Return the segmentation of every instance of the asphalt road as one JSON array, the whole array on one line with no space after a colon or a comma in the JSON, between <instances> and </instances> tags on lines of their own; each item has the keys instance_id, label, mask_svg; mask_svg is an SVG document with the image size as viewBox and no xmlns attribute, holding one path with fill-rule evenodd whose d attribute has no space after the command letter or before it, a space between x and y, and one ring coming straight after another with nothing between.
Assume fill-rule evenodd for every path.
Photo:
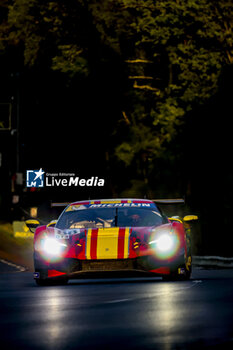
<instances>
[{"instance_id":1,"label":"asphalt road","mask_svg":"<svg viewBox=\"0 0 233 350\"><path fill-rule=\"evenodd\" d=\"M37 287L33 281L31 272L14 272L0 264L0 349L103 349L162 349L166 350L179 349L233 349L233 270L194 270L192 280L179 282L165 282L158 278L143 277L139 278L129 278L85 279L73 280L66 286Z\"/></svg>"}]
</instances>

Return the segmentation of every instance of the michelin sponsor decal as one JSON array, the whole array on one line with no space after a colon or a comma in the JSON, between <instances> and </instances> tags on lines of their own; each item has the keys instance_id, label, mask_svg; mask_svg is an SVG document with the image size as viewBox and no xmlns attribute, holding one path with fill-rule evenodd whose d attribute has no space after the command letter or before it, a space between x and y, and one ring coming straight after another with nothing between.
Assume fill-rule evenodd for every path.
<instances>
[{"instance_id":1,"label":"michelin sponsor decal","mask_svg":"<svg viewBox=\"0 0 233 350\"><path fill-rule=\"evenodd\" d=\"M74 211L78 210L87 209L108 208L133 208L131 207L138 208L154 208L156 204L152 203L105 203L103 204L97 204L79 205L80 204L75 205L71 205L65 210L68 211Z\"/></svg>"},{"instance_id":2,"label":"michelin sponsor decal","mask_svg":"<svg viewBox=\"0 0 233 350\"><path fill-rule=\"evenodd\" d=\"M91 208L108 208L129 207L136 207L134 208L143 207L151 207L151 203L109 203L107 204L92 204L88 207Z\"/></svg>"},{"instance_id":3,"label":"michelin sponsor decal","mask_svg":"<svg viewBox=\"0 0 233 350\"><path fill-rule=\"evenodd\" d=\"M40 168L40 170L27 170L26 175L26 187L33 187L37 188L44 187L70 187L75 186L86 187L84 186L93 187L91 186L98 187L102 187L105 183L105 179L97 177L98 176L93 176L89 178L81 178L73 173L47 173Z\"/></svg>"}]
</instances>

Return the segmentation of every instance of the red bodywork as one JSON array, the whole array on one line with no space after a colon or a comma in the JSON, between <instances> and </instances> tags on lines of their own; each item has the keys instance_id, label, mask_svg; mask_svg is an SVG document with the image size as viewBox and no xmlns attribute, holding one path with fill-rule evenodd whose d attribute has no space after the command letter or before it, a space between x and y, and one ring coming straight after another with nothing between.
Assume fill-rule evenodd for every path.
<instances>
[{"instance_id":1,"label":"red bodywork","mask_svg":"<svg viewBox=\"0 0 233 350\"><path fill-rule=\"evenodd\" d=\"M140 269L159 274L169 274L174 263L181 257L187 259L187 253L186 234L182 223L178 222L170 222L168 223L156 228L156 230L161 228L169 231L173 231L176 235L178 239L178 245L176 251L172 256L165 259L158 258L155 254L155 252L148 243L153 235L154 227L137 227L127 228L122 227L118 228L118 236L117 259L132 261L136 259L140 260L152 258L153 263L149 266L143 266L135 269ZM88 229L80 229L80 233L71 235L68 239L59 238L59 241L68 244L61 253L58 259L53 257L47 256L41 251L41 244L46 237L52 238L56 238L60 231L53 227L40 226L36 230L34 238L34 244L36 256L48 270L48 277L55 277L62 276L70 272L64 271L61 267L63 262L67 260L88 261L99 261L97 254L97 245L99 229L98 228ZM129 231L128 250L128 256L124 258L125 246L125 238L126 228ZM87 249L87 235L90 235L90 251L88 256Z\"/></svg>"}]
</instances>

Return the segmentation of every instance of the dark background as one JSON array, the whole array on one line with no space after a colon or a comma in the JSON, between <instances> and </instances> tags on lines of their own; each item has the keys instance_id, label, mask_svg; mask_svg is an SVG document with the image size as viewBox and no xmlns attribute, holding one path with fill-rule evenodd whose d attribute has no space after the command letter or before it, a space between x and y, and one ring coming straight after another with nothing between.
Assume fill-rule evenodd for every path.
<instances>
[{"instance_id":1,"label":"dark background","mask_svg":"<svg viewBox=\"0 0 233 350\"><path fill-rule=\"evenodd\" d=\"M139 197L156 198L185 197L186 206L178 209L172 208L174 214L178 213L182 215L192 213L199 215L199 224L195 224L195 254L214 254L232 256L231 240L232 228L233 177L232 158L232 139L233 91L232 87L233 75L232 64L224 68L220 76L218 92L204 104L194 106L186 117L186 123L182 126L166 151L180 155L176 157L153 159L153 166L146 179L137 167L142 168L145 174L150 165L147 157L127 167L114 156L114 149L120 134L114 132L119 118L119 107L124 101L124 88L128 83L126 73L118 61L117 55L112 57L111 63L96 60L96 65L89 76L74 78L70 81L64 74L50 70L46 61L37 66L29 68L25 66L22 53L19 49L9 48L0 58L0 103L10 103L12 107L12 130L0 130L0 149L2 156L2 163L0 169L0 218L5 221L27 216L21 209L27 210L32 206L38 206L40 219L49 219L58 215L50 206L51 201L73 201L85 199L121 197ZM94 176L105 179L105 186L88 188L72 187L45 188L41 190L32 191L25 187L26 170L41 168L47 172L72 172L83 178ZM23 185L17 185L16 172L22 173L24 177ZM14 205L11 200L15 194L19 196L19 203ZM112 66L116 67L113 72Z\"/></svg>"},{"instance_id":2,"label":"dark background","mask_svg":"<svg viewBox=\"0 0 233 350\"><path fill-rule=\"evenodd\" d=\"M18 73L1 72L2 81L1 88L1 95L6 97L2 100L12 102L12 129L16 128L17 108L19 109L19 171L26 177L26 169L37 169L41 168L47 172L74 172L81 177L87 178L94 176L105 179L105 187L88 188L72 187L47 188L33 192L23 186L15 186L15 192L20 194L20 205L26 208L31 205L44 205L48 210L50 201L71 201L89 198L109 198L122 195L127 196L127 187L129 187L132 174L130 169L125 169L122 164L109 160L108 153L112 145L111 141L114 122L114 107L118 102L118 96L110 97L104 88L94 89L96 81L86 82L78 89L66 88L59 74L48 72L30 72ZM232 248L224 244L225 238L231 234L231 224L233 192L233 174L231 161L232 141L232 77L232 68L223 72L218 93L209 102L193 111L183 132L179 137L179 150L182 150L180 160L175 163L158 160L150 181L153 195L158 198L176 196L185 196L187 206L184 210L200 215L200 230L204 232L197 242L199 252L231 255ZM12 196L12 177L16 171L17 132L13 134L9 131L1 131L0 143L2 154L1 181L1 219L11 218ZM147 195L146 188L134 192L128 191L130 195L142 197ZM177 148L177 139L173 144Z\"/></svg>"}]
</instances>

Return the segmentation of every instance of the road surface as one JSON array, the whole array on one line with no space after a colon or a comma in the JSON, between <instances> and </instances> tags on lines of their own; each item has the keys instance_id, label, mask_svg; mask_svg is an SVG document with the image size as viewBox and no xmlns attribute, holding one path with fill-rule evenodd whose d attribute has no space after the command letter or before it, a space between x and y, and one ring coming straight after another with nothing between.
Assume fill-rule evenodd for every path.
<instances>
[{"instance_id":1,"label":"road surface","mask_svg":"<svg viewBox=\"0 0 233 350\"><path fill-rule=\"evenodd\" d=\"M67 349L100 349L104 350L117 349L162 349L166 350L201 349L233 349L233 270L194 270L191 281L173 282L165 282L158 278L144 277L124 278L80 279L70 281L67 286L59 286L39 287L35 285L31 272L20 272L7 267L0 263L0 349Z\"/></svg>"}]
</instances>

